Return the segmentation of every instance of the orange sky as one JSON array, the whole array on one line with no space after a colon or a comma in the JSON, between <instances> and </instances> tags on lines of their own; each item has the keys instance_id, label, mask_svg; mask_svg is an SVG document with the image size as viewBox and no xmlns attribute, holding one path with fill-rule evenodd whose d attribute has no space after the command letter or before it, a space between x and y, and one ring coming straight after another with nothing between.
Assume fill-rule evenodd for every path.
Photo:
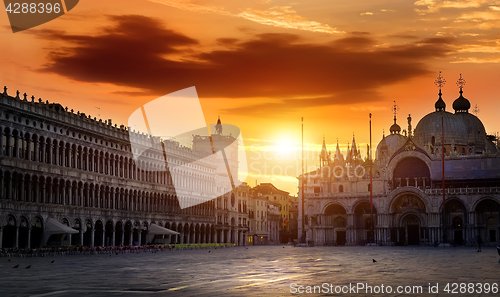
<instances>
[{"instance_id":1,"label":"orange sky","mask_svg":"<svg viewBox=\"0 0 500 297\"><path fill-rule=\"evenodd\" d=\"M399 122L403 129L407 128L406 117L411 113L414 127L424 115L434 110L437 90L433 83L440 70L447 81L443 89L443 96L449 111L459 92L455 84L461 72L467 83L464 93L473 106L478 105L480 117L488 133L499 132L498 82L500 77L500 1L472 0L465 1L325 0L291 1L257 0L228 1L224 0L191 1L187 0L128 0L104 1L84 0L64 16L29 30L12 34L6 12L0 14L0 84L8 86L11 96L16 89L94 116L126 124L129 115L141 105L163 95L195 85L207 120L214 123L220 114L222 122L239 126L247 148L250 172L249 183L271 182L295 195L298 188L294 177L300 170L300 117L304 116L306 148L318 149L324 135L329 145L334 146L337 138L343 147L352 142L353 132L362 148L368 141L368 113L373 113L373 146L381 139L383 129L387 132L392 122L391 107L395 99L400 108ZM316 166L318 162L317 152L308 154L307 166Z\"/></svg>"}]
</instances>

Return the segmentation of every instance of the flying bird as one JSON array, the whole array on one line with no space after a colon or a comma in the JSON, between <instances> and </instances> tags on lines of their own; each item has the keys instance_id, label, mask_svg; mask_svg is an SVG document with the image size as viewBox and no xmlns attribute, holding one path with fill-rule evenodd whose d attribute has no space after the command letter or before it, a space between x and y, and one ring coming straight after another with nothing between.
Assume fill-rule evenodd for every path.
<instances>
[{"instance_id":1,"label":"flying bird","mask_svg":"<svg viewBox=\"0 0 500 297\"><path fill-rule=\"evenodd\" d=\"M49 263L54 263L55 260L53 260Z\"/></svg>"},{"instance_id":2,"label":"flying bird","mask_svg":"<svg viewBox=\"0 0 500 297\"><path fill-rule=\"evenodd\" d=\"M374 259L372 259L373 263L374 263L378 262Z\"/></svg>"},{"instance_id":3,"label":"flying bird","mask_svg":"<svg viewBox=\"0 0 500 297\"><path fill-rule=\"evenodd\" d=\"M19 264L13 267L14 268L18 268L19 266Z\"/></svg>"},{"instance_id":4,"label":"flying bird","mask_svg":"<svg viewBox=\"0 0 500 297\"><path fill-rule=\"evenodd\" d=\"M29 269L31 266L32 265L28 265L25 269Z\"/></svg>"}]
</instances>

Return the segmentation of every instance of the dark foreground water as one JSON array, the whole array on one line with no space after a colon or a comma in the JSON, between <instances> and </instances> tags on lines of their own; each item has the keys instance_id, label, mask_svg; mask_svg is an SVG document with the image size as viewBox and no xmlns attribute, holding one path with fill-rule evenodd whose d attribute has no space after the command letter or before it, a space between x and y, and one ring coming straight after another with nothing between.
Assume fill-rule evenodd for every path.
<instances>
[{"instance_id":1,"label":"dark foreground water","mask_svg":"<svg viewBox=\"0 0 500 297\"><path fill-rule=\"evenodd\" d=\"M0 296L275 296L306 295L343 296L500 296L500 292L494 290L500 280L500 269L499 256L494 248L484 248L480 254L470 247L451 248L417 247L330 247L296 248L287 246L252 246L209 250L166 251L154 253L146 252L124 254L78 255L32 258L0 258ZM19 268L12 267L19 264Z\"/></svg>"}]
</instances>

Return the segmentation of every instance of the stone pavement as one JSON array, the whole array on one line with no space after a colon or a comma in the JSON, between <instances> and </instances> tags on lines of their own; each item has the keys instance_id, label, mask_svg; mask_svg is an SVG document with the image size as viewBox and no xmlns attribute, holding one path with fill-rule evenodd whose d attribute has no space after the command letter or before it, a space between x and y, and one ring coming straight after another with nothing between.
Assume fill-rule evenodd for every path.
<instances>
[{"instance_id":1,"label":"stone pavement","mask_svg":"<svg viewBox=\"0 0 500 297\"><path fill-rule=\"evenodd\" d=\"M76 255L30 258L0 258L0 296L283 296L312 294L291 294L291 290L299 292L300 285L306 293L307 286L327 286L333 293L313 294L327 296L424 296L420 293L400 294L396 292L398 286L419 289L427 296L496 296L500 294L488 293L480 293L477 285L470 289L473 293L460 294L459 286L456 295L443 291L447 283L482 283L497 284L500 280L500 268L499 257L495 248L485 247L481 253L470 247L323 247L297 248L289 246L251 246L220 249L168 251L153 253L147 252L124 254ZM390 285L393 293L370 294L361 288L356 294L352 289L359 284L372 286L372 290L381 290L383 284L385 293ZM429 282L432 287L439 283L438 294L429 294ZM335 294L336 285L339 291L344 287L344 293ZM18 264L20 268L12 268ZM24 269L30 264L30 269Z\"/></svg>"}]
</instances>

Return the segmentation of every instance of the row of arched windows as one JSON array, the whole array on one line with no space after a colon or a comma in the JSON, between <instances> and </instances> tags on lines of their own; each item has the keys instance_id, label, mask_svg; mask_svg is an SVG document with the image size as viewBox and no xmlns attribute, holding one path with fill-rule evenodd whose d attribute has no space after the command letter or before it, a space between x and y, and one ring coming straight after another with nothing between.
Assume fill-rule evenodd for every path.
<instances>
[{"instance_id":1,"label":"row of arched windows","mask_svg":"<svg viewBox=\"0 0 500 297\"><path fill-rule=\"evenodd\" d=\"M154 162L147 160L134 160L130 153L121 154L117 153L110 153L102 150L75 144L14 129L0 127L0 151L1 155L66 167L134 180L173 186L194 190L212 192L214 189L213 180L208 173L194 173L174 168L170 174L166 169L164 161L158 160Z\"/></svg>"},{"instance_id":2,"label":"row of arched windows","mask_svg":"<svg viewBox=\"0 0 500 297\"><path fill-rule=\"evenodd\" d=\"M173 213L206 216L212 216L214 213L215 201L199 201L195 198L183 197L178 197L174 194L169 194L162 192L139 190L123 187L114 187L100 184L88 183L77 181L32 175L28 174L24 175L17 172L0 171L0 199L7 199L18 201L89 207L130 211L139 211L157 213ZM180 209L178 199L190 200L199 204L188 208Z\"/></svg>"}]
</instances>

